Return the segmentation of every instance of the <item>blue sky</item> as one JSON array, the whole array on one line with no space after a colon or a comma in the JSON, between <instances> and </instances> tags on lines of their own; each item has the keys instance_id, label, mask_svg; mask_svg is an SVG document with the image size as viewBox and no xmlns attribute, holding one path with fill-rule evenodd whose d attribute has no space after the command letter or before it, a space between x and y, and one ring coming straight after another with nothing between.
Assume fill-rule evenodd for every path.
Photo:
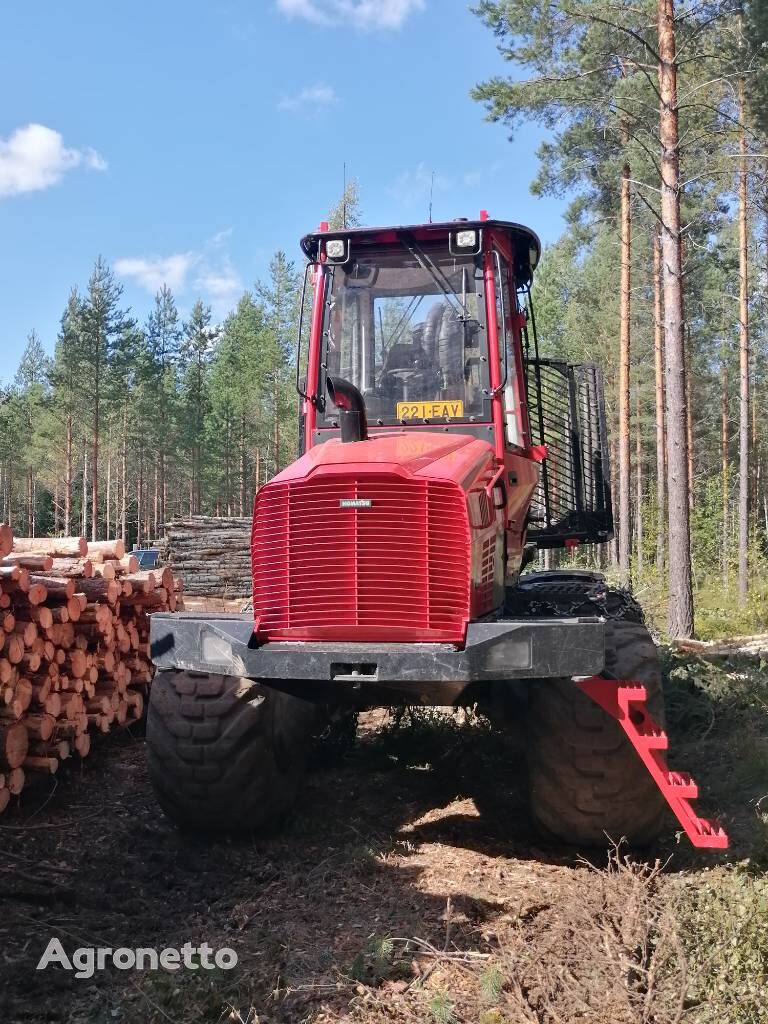
<instances>
[{"instance_id":1,"label":"blue sky","mask_svg":"<svg viewBox=\"0 0 768 1024\"><path fill-rule=\"evenodd\" d=\"M70 286L84 287L97 254L112 262L124 286L124 302L143 320L154 292L165 279L184 314L199 294L221 316L266 269L271 253L280 247L299 262L298 237L315 227L341 192L343 162L360 183L366 224L417 222L427 219L429 182L435 171L434 218L476 215L480 209L531 224L547 242L561 233L563 202L530 197L540 131L533 127L510 144L504 127L485 122L483 109L468 97L473 83L505 69L492 35L460 0L138 0L124 4L75 0L34 4L5 0L0 9L2 113L0 117L0 380L12 378L28 332L34 328L50 352Z\"/></svg>"}]
</instances>

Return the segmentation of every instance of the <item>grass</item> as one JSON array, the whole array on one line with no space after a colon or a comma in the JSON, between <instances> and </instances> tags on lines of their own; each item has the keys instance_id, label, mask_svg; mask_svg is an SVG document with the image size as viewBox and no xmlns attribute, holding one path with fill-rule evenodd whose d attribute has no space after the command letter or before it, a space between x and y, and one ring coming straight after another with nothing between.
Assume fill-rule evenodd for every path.
<instances>
[{"instance_id":1,"label":"grass","mask_svg":"<svg viewBox=\"0 0 768 1024\"><path fill-rule=\"evenodd\" d=\"M768 606L768 570L764 554L752 552L751 557L751 571L747 601L743 608L738 607L735 567L731 569L725 581L720 570L694 565L693 593L695 618L694 633L697 639L708 640L761 633L767 630L766 613ZM633 572L633 593L643 607L647 623L657 637L667 639L667 617L668 583L665 573L659 574L651 561L646 560L643 570ZM602 570L610 586L618 586L621 582L616 568ZM576 556L573 561L577 568L583 563L583 558Z\"/></svg>"},{"instance_id":2,"label":"grass","mask_svg":"<svg viewBox=\"0 0 768 1024\"><path fill-rule=\"evenodd\" d=\"M708 640L731 636L749 635L767 631L766 608L768 608L768 581L764 578L753 578L745 607L740 609L737 600L735 581L731 585L726 587L721 584L701 586L695 592L695 632L699 639Z\"/></svg>"},{"instance_id":3,"label":"grass","mask_svg":"<svg viewBox=\"0 0 768 1024\"><path fill-rule=\"evenodd\" d=\"M691 1020L699 1024L755 1024L768 1020L768 882L764 874L755 874L738 865L702 873L676 886L677 927L686 958L689 981L687 997Z\"/></svg>"}]
</instances>

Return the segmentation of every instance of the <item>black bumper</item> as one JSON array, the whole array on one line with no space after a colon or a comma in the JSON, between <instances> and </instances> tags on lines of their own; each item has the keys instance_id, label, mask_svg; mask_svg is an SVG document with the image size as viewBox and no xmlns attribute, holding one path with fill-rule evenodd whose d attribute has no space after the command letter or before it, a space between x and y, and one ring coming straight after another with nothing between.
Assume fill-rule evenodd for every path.
<instances>
[{"instance_id":1,"label":"black bumper","mask_svg":"<svg viewBox=\"0 0 768 1024\"><path fill-rule=\"evenodd\" d=\"M393 685L444 684L467 684L481 681L595 675L604 668L604 622L598 618L528 619L472 623L468 628L466 647L460 651L449 644L277 642L256 646L253 642L253 621L251 613L239 615L207 615L203 613L157 613L151 616L151 659L158 669L221 673L277 683L281 681Z\"/></svg>"}]
</instances>

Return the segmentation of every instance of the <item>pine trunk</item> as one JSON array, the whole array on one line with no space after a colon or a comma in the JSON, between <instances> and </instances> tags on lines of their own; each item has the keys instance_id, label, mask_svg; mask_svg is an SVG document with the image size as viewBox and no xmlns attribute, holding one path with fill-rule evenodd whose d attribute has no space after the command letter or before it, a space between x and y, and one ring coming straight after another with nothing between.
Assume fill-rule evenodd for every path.
<instances>
[{"instance_id":1,"label":"pine trunk","mask_svg":"<svg viewBox=\"0 0 768 1024\"><path fill-rule=\"evenodd\" d=\"M693 634L693 606L690 537L685 364L685 328L682 280L678 101L674 7L673 0L658 0L660 115L660 138L662 150L661 210L662 218L662 269L665 339L665 365L668 480L668 563L669 585L668 630L672 638L687 638Z\"/></svg>"},{"instance_id":2,"label":"pine trunk","mask_svg":"<svg viewBox=\"0 0 768 1024\"><path fill-rule=\"evenodd\" d=\"M611 431L612 439L610 445L611 494L618 494L617 482L618 472L618 441L615 432ZM617 569L619 562L618 532L614 530L614 534L610 547L611 566Z\"/></svg>"},{"instance_id":3,"label":"pine trunk","mask_svg":"<svg viewBox=\"0 0 768 1024\"><path fill-rule=\"evenodd\" d=\"M231 499L231 439L230 420L229 413L227 417L226 440L225 467L225 487L227 516L232 516Z\"/></svg>"},{"instance_id":4,"label":"pine trunk","mask_svg":"<svg viewBox=\"0 0 768 1024\"><path fill-rule=\"evenodd\" d=\"M127 437L127 405L124 405L123 412L123 428L122 447L121 470L121 530L120 535L124 542L127 543Z\"/></svg>"},{"instance_id":5,"label":"pine trunk","mask_svg":"<svg viewBox=\"0 0 768 1024\"><path fill-rule=\"evenodd\" d=\"M729 550L728 527L729 489L729 414L728 391L728 374L725 347L723 343L721 358L721 400L720 405L721 427L721 462L722 514L722 567L723 582L726 587L728 582Z\"/></svg>"},{"instance_id":6,"label":"pine trunk","mask_svg":"<svg viewBox=\"0 0 768 1024\"><path fill-rule=\"evenodd\" d=\"M690 333L689 328L685 354L686 412L687 455L688 459L688 498L689 510L693 511L694 497L694 459L692 404L691 391L691 356Z\"/></svg>"},{"instance_id":7,"label":"pine trunk","mask_svg":"<svg viewBox=\"0 0 768 1024\"><path fill-rule=\"evenodd\" d=\"M239 516L243 519L246 496L247 479L246 440L245 419L241 415L240 434L240 452L241 456L240 467L239 496Z\"/></svg>"},{"instance_id":8,"label":"pine trunk","mask_svg":"<svg viewBox=\"0 0 768 1024\"><path fill-rule=\"evenodd\" d=\"M98 534L98 474L100 419L100 360L97 359L95 373L93 402L93 454L92 477L91 506L91 540L96 541Z\"/></svg>"},{"instance_id":9,"label":"pine trunk","mask_svg":"<svg viewBox=\"0 0 768 1024\"><path fill-rule=\"evenodd\" d=\"M64 526L63 531L65 536L71 536L71 515L73 479L73 418L71 412L67 416L66 450L65 457L65 482L64 505Z\"/></svg>"},{"instance_id":10,"label":"pine trunk","mask_svg":"<svg viewBox=\"0 0 768 1024\"><path fill-rule=\"evenodd\" d=\"M88 509L88 447L86 443L84 447L83 458L83 473L82 496L82 535L87 537Z\"/></svg>"},{"instance_id":11,"label":"pine trunk","mask_svg":"<svg viewBox=\"0 0 768 1024\"><path fill-rule=\"evenodd\" d=\"M630 580L631 534L631 511L630 416L630 355L631 333L631 214L630 169L626 162L622 170L621 193L621 251L619 393L619 499L618 506L619 572L622 583L626 585Z\"/></svg>"},{"instance_id":12,"label":"pine trunk","mask_svg":"<svg viewBox=\"0 0 768 1024\"><path fill-rule=\"evenodd\" d=\"M137 490L137 536L136 543L140 546L143 538L142 525L142 517L144 494L144 458L142 453L139 464L139 474Z\"/></svg>"},{"instance_id":13,"label":"pine trunk","mask_svg":"<svg viewBox=\"0 0 768 1024\"><path fill-rule=\"evenodd\" d=\"M276 367L274 376L273 389L274 434L274 456L275 476L279 473L280 469L279 448L280 439L279 430L279 384L278 371Z\"/></svg>"},{"instance_id":14,"label":"pine trunk","mask_svg":"<svg viewBox=\"0 0 768 1024\"><path fill-rule=\"evenodd\" d=\"M160 524L165 521L165 503L166 495L165 470L164 439L162 440L159 456L159 470L156 476L155 486L156 490L155 503L154 526L154 537L158 536Z\"/></svg>"},{"instance_id":15,"label":"pine trunk","mask_svg":"<svg viewBox=\"0 0 768 1024\"><path fill-rule=\"evenodd\" d=\"M636 437L636 449L635 453L636 463L636 498L635 502L636 544L636 572L639 577L643 571L643 491L642 454L641 409L640 395L638 386L636 400L636 419L635 423Z\"/></svg>"},{"instance_id":16,"label":"pine trunk","mask_svg":"<svg viewBox=\"0 0 768 1024\"><path fill-rule=\"evenodd\" d=\"M739 337L739 462L738 525L738 607L746 606L748 588L749 506L750 421L749 364L750 355L749 320L747 169L747 147L746 132L742 129L739 142L739 268L740 294ZM739 83L739 114L742 124L746 115L745 88L743 78Z\"/></svg>"},{"instance_id":17,"label":"pine trunk","mask_svg":"<svg viewBox=\"0 0 768 1024\"><path fill-rule=\"evenodd\" d=\"M34 528L35 530L34 517L34 476L32 467L30 466L27 471L27 536L35 537Z\"/></svg>"},{"instance_id":18,"label":"pine trunk","mask_svg":"<svg viewBox=\"0 0 768 1024\"><path fill-rule=\"evenodd\" d=\"M666 464L666 450L664 404L664 367L663 348L664 344L662 295L661 282L661 240L658 230L654 235L653 251L654 279L654 354L655 376L655 426L656 448L656 566L659 573L663 571L665 560Z\"/></svg>"},{"instance_id":19,"label":"pine trunk","mask_svg":"<svg viewBox=\"0 0 768 1024\"><path fill-rule=\"evenodd\" d=\"M105 513L106 527L106 533L109 537L112 505L111 499L112 479L112 464L111 451L109 451L107 456L106 497Z\"/></svg>"}]
</instances>

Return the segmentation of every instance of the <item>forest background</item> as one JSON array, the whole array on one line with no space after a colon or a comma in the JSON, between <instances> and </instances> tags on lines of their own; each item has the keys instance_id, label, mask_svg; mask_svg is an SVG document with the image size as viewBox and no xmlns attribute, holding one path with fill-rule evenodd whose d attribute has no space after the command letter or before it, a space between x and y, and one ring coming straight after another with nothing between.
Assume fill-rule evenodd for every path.
<instances>
[{"instance_id":1,"label":"forest background","mask_svg":"<svg viewBox=\"0 0 768 1024\"><path fill-rule=\"evenodd\" d=\"M635 589L657 627L674 635L756 631L764 626L768 597L768 330L768 11L762 3L576 0L483 0L474 11L496 36L500 52L515 73L480 82L473 95L513 138L533 120L546 129L533 194L568 196L565 232L545 252L533 291L543 353L601 365L605 374L617 534L608 556L615 576ZM249 515L256 489L295 457L297 438L294 359L303 270L282 251L274 253L266 279L255 283L220 323L201 300L183 320L171 289L163 285L145 322L139 323L125 306L118 277L99 257L87 282L75 283L64 305L52 359L33 330L10 386L0 393L0 517L25 534L119 535L140 545L161 536L164 522L181 515ZM362 224L365 208L354 179L328 216L334 226ZM597 562L594 552L575 557Z\"/></svg>"}]
</instances>

